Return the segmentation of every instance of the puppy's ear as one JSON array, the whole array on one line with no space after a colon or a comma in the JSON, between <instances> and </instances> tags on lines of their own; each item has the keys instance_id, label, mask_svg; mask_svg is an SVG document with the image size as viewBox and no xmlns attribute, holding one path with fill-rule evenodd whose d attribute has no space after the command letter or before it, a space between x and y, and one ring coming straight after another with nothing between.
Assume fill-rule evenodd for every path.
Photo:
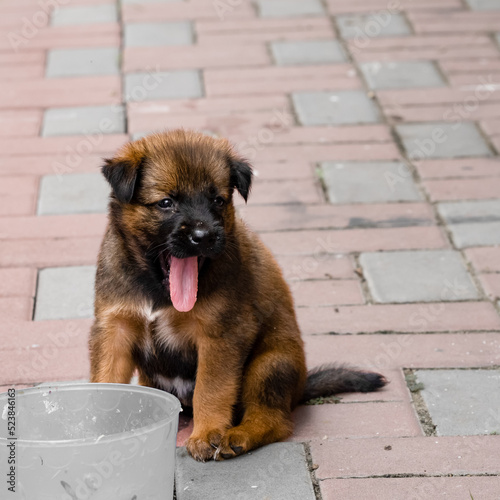
<instances>
[{"instance_id":1,"label":"puppy's ear","mask_svg":"<svg viewBox=\"0 0 500 500\"><path fill-rule=\"evenodd\" d=\"M253 174L251 165L245 160L241 158L230 158L230 177L231 187L236 188L245 201L246 203L251 187Z\"/></svg>"},{"instance_id":2,"label":"puppy's ear","mask_svg":"<svg viewBox=\"0 0 500 500\"><path fill-rule=\"evenodd\" d=\"M121 203L131 203L137 186L141 168L144 158L138 151L133 151L129 146L129 150L118 156L110 159L105 159L105 164L102 168L102 173L111 186L116 197Z\"/></svg>"}]
</instances>

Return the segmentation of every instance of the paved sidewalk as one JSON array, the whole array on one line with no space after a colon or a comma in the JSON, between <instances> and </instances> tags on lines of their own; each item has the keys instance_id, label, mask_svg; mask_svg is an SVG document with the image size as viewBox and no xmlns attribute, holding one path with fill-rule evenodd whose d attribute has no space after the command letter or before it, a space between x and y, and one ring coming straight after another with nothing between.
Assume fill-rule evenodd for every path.
<instances>
[{"instance_id":1,"label":"paved sidewalk","mask_svg":"<svg viewBox=\"0 0 500 500\"><path fill-rule=\"evenodd\" d=\"M102 158L130 139L164 128L187 127L230 138L255 167L256 179L250 202L239 211L276 254L293 289L310 367L335 360L379 370L392 381L386 389L374 394L342 394L340 402L303 406L295 411L296 429L292 439L223 464L197 464L178 448L177 499L262 498L308 500L429 499L500 500L500 490L500 208L500 0L162 0L2 0L0 8L0 390L58 380L80 380L88 377L87 336L92 321L93 277L97 252L106 222L107 187L99 173ZM180 446L190 433L190 421L181 419Z\"/></svg>"}]
</instances>

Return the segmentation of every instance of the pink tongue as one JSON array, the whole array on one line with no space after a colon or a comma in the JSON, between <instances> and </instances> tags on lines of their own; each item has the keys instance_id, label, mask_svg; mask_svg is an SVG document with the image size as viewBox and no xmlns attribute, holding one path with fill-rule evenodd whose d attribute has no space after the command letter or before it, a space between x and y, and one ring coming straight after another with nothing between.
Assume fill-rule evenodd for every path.
<instances>
[{"instance_id":1,"label":"pink tongue","mask_svg":"<svg viewBox=\"0 0 500 500\"><path fill-rule=\"evenodd\" d=\"M170 287L170 295L172 303L176 310L183 312L189 311L193 308L197 298L198 278L198 261L197 257L193 257L181 259L176 258L172 256L170 263L170 273L169 277Z\"/></svg>"}]
</instances>

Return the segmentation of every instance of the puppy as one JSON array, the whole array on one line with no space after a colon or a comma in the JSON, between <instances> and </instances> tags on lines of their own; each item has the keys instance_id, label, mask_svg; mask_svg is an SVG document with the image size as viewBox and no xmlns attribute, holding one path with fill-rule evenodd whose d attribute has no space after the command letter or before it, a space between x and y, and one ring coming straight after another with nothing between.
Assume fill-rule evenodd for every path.
<instances>
[{"instance_id":1,"label":"puppy","mask_svg":"<svg viewBox=\"0 0 500 500\"><path fill-rule=\"evenodd\" d=\"M302 339L296 319L291 293L273 256L256 235L236 216L232 199L234 189L247 201L252 181L252 170L249 164L235 153L227 141L188 131L176 130L166 133L153 135L128 144L113 158L106 160L102 170L112 189L109 206L109 224L100 250L96 279L95 321L90 335L91 382L129 383L136 368L140 384L166 390L193 409L194 429L186 445L190 454L199 461L228 459L263 445L287 438L292 432L291 412L296 405L311 398L349 391L373 391L387 383L382 375L331 365L307 373Z\"/></svg>"}]
</instances>

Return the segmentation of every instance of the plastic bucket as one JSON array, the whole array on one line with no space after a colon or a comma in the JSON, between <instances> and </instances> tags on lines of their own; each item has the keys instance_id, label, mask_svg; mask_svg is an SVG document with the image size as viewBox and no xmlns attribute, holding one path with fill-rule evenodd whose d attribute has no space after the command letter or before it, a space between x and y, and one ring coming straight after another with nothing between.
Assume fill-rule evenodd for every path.
<instances>
[{"instance_id":1,"label":"plastic bucket","mask_svg":"<svg viewBox=\"0 0 500 500\"><path fill-rule=\"evenodd\" d=\"M16 498L31 500L170 500L173 496L176 439L180 402L173 396L163 391L144 387L119 384L82 384L43 386L0 394L0 468L6 481L2 487L2 498Z\"/></svg>"}]
</instances>

